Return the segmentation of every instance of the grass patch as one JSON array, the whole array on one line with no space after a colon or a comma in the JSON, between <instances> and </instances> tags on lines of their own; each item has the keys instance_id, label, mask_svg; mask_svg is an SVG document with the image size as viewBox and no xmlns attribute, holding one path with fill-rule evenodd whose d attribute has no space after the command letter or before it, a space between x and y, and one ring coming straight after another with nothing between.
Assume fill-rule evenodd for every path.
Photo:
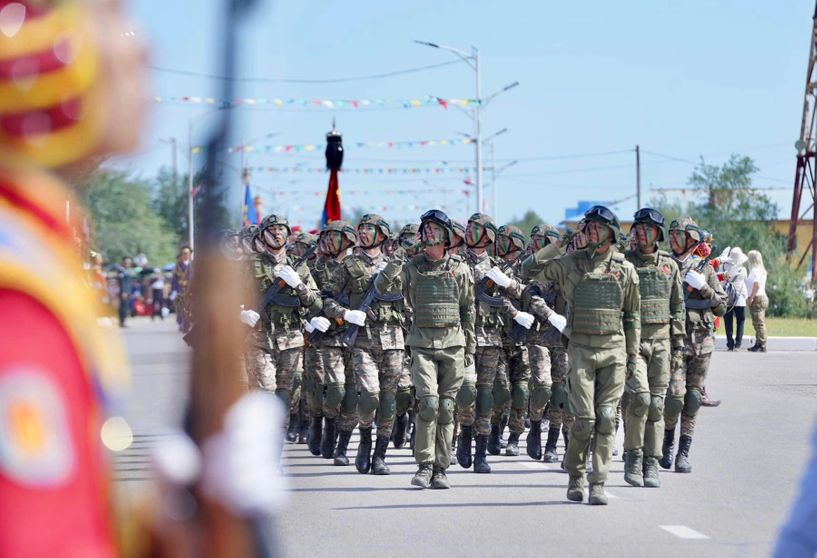
<instances>
[{"instance_id":1,"label":"grass patch","mask_svg":"<svg viewBox=\"0 0 817 558\"><path fill-rule=\"evenodd\" d=\"M817 337L817 320L813 320L800 318L767 317L766 322L767 335L770 337ZM747 307L744 337L754 337L755 333L751 320L751 316ZM720 321L720 326L717 331L717 335L725 335L724 321L722 317Z\"/></svg>"}]
</instances>

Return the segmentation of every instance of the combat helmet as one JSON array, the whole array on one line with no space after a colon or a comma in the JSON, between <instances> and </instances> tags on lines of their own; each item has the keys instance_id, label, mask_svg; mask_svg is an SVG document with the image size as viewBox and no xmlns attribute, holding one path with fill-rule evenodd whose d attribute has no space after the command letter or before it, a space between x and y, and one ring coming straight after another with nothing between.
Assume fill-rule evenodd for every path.
<instances>
[{"instance_id":1,"label":"combat helmet","mask_svg":"<svg viewBox=\"0 0 817 558\"><path fill-rule=\"evenodd\" d=\"M465 243L465 226L460 222L452 219L451 224L451 228L453 236L452 241L452 246L458 246Z\"/></svg>"},{"instance_id":2,"label":"combat helmet","mask_svg":"<svg viewBox=\"0 0 817 558\"><path fill-rule=\"evenodd\" d=\"M427 222L434 222L442 226L445 233L445 245L450 246L452 242L451 220L446 213L438 209L431 209L423 214L421 217L420 228L420 233L422 237L422 231L423 225Z\"/></svg>"},{"instance_id":3,"label":"combat helmet","mask_svg":"<svg viewBox=\"0 0 817 558\"><path fill-rule=\"evenodd\" d=\"M515 246L519 250L524 250L528 241L519 227L509 224L507 224L500 227L497 232L497 242L500 237L506 237L510 239L511 244ZM501 254L496 249L497 255L501 256L505 254ZM508 250L506 254L512 250Z\"/></svg>"},{"instance_id":4,"label":"combat helmet","mask_svg":"<svg viewBox=\"0 0 817 558\"><path fill-rule=\"evenodd\" d=\"M531 229L530 236L532 237L537 236L541 236L547 239L552 239L548 241L551 242L554 240L560 240L562 236L558 229L554 226L546 223L541 223L536 225Z\"/></svg>"},{"instance_id":5,"label":"combat helmet","mask_svg":"<svg viewBox=\"0 0 817 558\"><path fill-rule=\"evenodd\" d=\"M475 223L481 225L485 230L491 244L495 241L497 230L496 224L492 217L486 214L477 212L471 215L468 220L468 223Z\"/></svg>"},{"instance_id":6,"label":"combat helmet","mask_svg":"<svg viewBox=\"0 0 817 558\"><path fill-rule=\"evenodd\" d=\"M266 229L274 225L280 225L286 227L287 231L287 236L291 235L291 229L287 219L285 217L274 214L270 214L265 217L264 218L259 225L259 234L263 233Z\"/></svg>"},{"instance_id":7,"label":"combat helmet","mask_svg":"<svg viewBox=\"0 0 817 558\"><path fill-rule=\"evenodd\" d=\"M353 246L357 241L357 233L354 227L347 221L338 220L330 222L326 225L317 238L319 239L324 233L331 232L340 232Z\"/></svg>"},{"instance_id":8,"label":"combat helmet","mask_svg":"<svg viewBox=\"0 0 817 558\"><path fill-rule=\"evenodd\" d=\"M384 218L377 214L372 213L370 214L364 214L361 218L358 224L358 228L363 225L370 225L375 226L377 230L379 230L381 234L381 238L379 243L375 243L374 246L388 240L391 231L390 226Z\"/></svg>"},{"instance_id":9,"label":"combat helmet","mask_svg":"<svg viewBox=\"0 0 817 558\"><path fill-rule=\"evenodd\" d=\"M658 241L664 241L665 237L664 231L665 227L665 220L663 215L658 210L644 207L635 212L634 217L633 226L638 223L644 223L657 227L659 232ZM631 235L632 233L632 226L631 228Z\"/></svg>"},{"instance_id":10,"label":"combat helmet","mask_svg":"<svg viewBox=\"0 0 817 558\"><path fill-rule=\"evenodd\" d=\"M608 208L602 205L595 205L585 212L584 216L585 222L593 221L598 222L606 226L613 231L613 241L614 243L618 242L621 236L620 223L616 215Z\"/></svg>"},{"instance_id":11,"label":"combat helmet","mask_svg":"<svg viewBox=\"0 0 817 558\"><path fill-rule=\"evenodd\" d=\"M684 217L673 220L670 225L669 231L680 230L697 242L701 242L703 238L702 230L692 218L688 217Z\"/></svg>"}]
</instances>

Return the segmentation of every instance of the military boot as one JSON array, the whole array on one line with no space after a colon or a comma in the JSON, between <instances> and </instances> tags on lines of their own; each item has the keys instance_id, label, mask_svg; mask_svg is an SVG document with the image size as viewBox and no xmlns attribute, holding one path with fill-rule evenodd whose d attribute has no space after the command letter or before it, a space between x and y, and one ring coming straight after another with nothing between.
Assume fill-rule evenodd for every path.
<instances>
[{"instance_id":1,"label":"military boot","mask_svg":"<svg viewBox=\"0 0 817 558\"><path fill-rule=\"evenodd\" d=\"M377 435L376 440L373 458L371 464L371 470L374 475L387 475L391 472L389 468L385 463L385 456L389 441L389 437Z\"/></svg>"},{"instance_id":2,"label":"military boot","mask_svg":"<svg viewBox=\"0 0 817 558\"><path fill-rule=\"evenodd\" d=\"M487 446L487 451L492 455L499 455L501 451L500 436L500 426L497 422L497 424L492 424Z\"/></svg>"},{"instance_id":3,"label":"military boot","mask_svg":"<svg viewBox=\"0 0 817 558\"><path fill-rule=\"evenodd\" d=\"M559 437L559 428L552 427L548 429L548 434L543 460L546 463L554 463L558 462L557 445Z\"/></svg>"},{"instance_id":4,"label":"military boot","mask_svg":"<svg viewBox=\"0 0 817 558\"><path fill-rule=\"evenodd\" d=\"M563 456L561 460L560 467L563 471L566 471L565 462L565 457L567 453L569 438L569 436L567 432L563 432L564 443L565 445L565 450Z\"/></svg>"},{"instance_id":5,"label":"military boot","mask_svg":"<svg viewBox=\"0 0 817 558\"><path fill-rule=\"evenodd\" d=\"M665 430L662 448L662 457L659 461L660 466L665 469L671 469L673 459L672 455L674 450L674 440L675 430L674 428L670 430Z\"/></svg>"},{"instance_id":6,"label":"military boot","mask_svg":"<svg viewBox=\"0 0 817 558\"><path fill-rule=\"evenodd\" d=\"M335 466L346 466L349 464L349 460L346 454L348 445L353 431L340 430L337 445L335 449L333 457Z\"/></svg>"},{"instance_id":7,"label":"military boot","mask_svg":"<svg viewBox=\"0 0 817 558\"><path fill-rule=\"evenodd\" d=\"M591 505L608 505L608 498L604 490L604 483L594 483L590 485L588 503Z\"/></svg>"},{"instance_id":8,"label":"military boot","mask_svg":"<svg viewBox=\"0 0 817 558\"><path fill-rule=\"evenodd\" d=\"M404 412L404 414L396 416L392 435L393 444L395 449L402 449L406 442L406 436L408 425L408 414Z\"/></svg>"},{"instance_id":9,"label":"military boot","mask_svg":"<svg viewBox=\"0 0 817 558\"><path fill-rule=\"evenodd\" d=\"M658 473L658 462L657 458L650 456L644 458L643 471L644 486L656 488L661 486L661 484Z\"/></svg>"},{"instance_id":10,"label":"military boot","mask_svg":"<svg viewBox=\"0 0 817 558\"><path fill-rule=\"evenodd\" d=\"M286 437L286 441L291 442L296 442L300 425L300 413L291 413L289 416L289 424L287 430Z\"/></svg>"},{"instance_id":11,"label":"military boot","mask_svg":"<svg viewBox=\"0 0 817 558\"><path fill-rule=\"evenodd\" d=\"M459 434L457 438L457 442L456 459L460 466L466 469L470 468L472 464L472 455L471 451L473 426L469 425L461 425Z\"/></svg>"},{"instance_id":12,"label":"military boot","mask_svg":"<svg viewBox=\"0 0 817 558\"><path fill-rule=\"evenodd\" d=\"M432 462L420 464L417 471L411 481L412 485L425 489L430 487L432 475Z\"/></svg>"},{"instance_id":13,"label":"military boot","mask_svg":"<svg viewBox=\"0 0 817 558\"><path fill-rule=\"evenodd\" d=\"M337 418L331 418L325 417L326 425L323 431L321 441L321 456L326 459L332 458L334 453L335 442L337 435Z\"/></svg>"},{"instance_id":14,"label":"military boot","mask_svg":"<svg viewBox=\"0 0 817 558\"><path fill-rule=\"evenodd\" d=\"M450 484L447 478L445 470L441 467L434 465L430 485L432 489L450 489Z\"/></svg>"},{"instance_id":15,"label":"military boot","mask_svg":"<svg viewBox=\"0 0 817 558\"><path fill-rule=\"evenodd\" d=\"M519 456L519 450L518 445L520 434L511 432L509 435L508 441L505 452L505 456Z\"/></svg>"},{"instance_id":16,"label":"military boot","mask_svg":"<svg viewBox=\"0 0 817 558\"><path fill-rule=\"evenodd\" d=\"M308 437L308 447L311 454L315 456L320 456L321 454L322 432L323 416L312 416Z\"/></svg>"},{"instance_id":17,"label":"military boot","mask_svg":"<svg viewBox=\"0 0 817 558\"><path fill-rule=\"evenodd\" d=\"M526 450L529 457L537 461L542 458L541 437L541 420L536 421L532 420L531 423L530 430L527 435L526 440L527 445Z\"/></svg>"},{"instance_id":18,"label":"military boot","mask_svg":"<svg viewBox=\"0 0 817 558\"><path fill-rule=\"evenodd\" d=\"M570 476L567 492L567 499L574 502L582 502L584 497L584 476Z\"/></svg>"},{"instance_id":19,"label":"military boot","mask_svg":"<svg viewBox=\"0 0 817 558\"><path fill-rule=\"evenodd\" d=\"M359 428L360 435L360 439L355 462L356 467L359 473L365 474L369 473L371 466L371 456L372 442L371 437L372 431L372 427L364 428Z\"/></svg>"},{"instance_id":20,"label":"military boot","mask_svg":"<svg viewBox=\"0 0 817 558\"><path fill-rule=\"evenodd\" d=\"M307 416L301 416L300 426L298 434L297 444L306 444L308 440L310 427L310 422L307 418Z\"/></svg>"},{"instance_id":21,"label":"military boot","mask_svg":"<svg viewBox=\"0 0 817 558\"><path fill-rule=\"evenodd\" d=\"M637 487L644 487L643 468L643 451L639 448L637 449L625 450L624 457L625 464L624 467L624 479L629 485Z\"/></svg>"},{"instance_id":22,"label":"military boot","mask_svg":"<svg viewBox=\"0 0 817 558\"><path fill-rule=\"evenodd\" d=\"M679 447L675 462L675 471L679 473L692 473L692 466L689 462L688 457L689 450L693 439L690 436L682 435L679 440Z\"/></svg>"},{"instance_id":23,"label":"military boot","mask_svg":"<svg viewBox=\"0 0 817 558\"><path fill-rule=\"evenodd\" d=\"M474 467L474 472L479 473L491 473L491 468L486 459L486 451L488 443L488 437L484 435L476 435L475 452L473 463Z\"/></svg>"},{"instance_id":24,"label":"military boot","mask_svg":"<svg viewBox=\"0 0 817 558\"><path fill-rule=\"evenodd\" d=\"M509 415L504 414L500 417L499 426L499 430L500 448L506 448L508 443L506 438L504 436L505 430L508 424L509 420Z\"/></svg>"}]
</instances>

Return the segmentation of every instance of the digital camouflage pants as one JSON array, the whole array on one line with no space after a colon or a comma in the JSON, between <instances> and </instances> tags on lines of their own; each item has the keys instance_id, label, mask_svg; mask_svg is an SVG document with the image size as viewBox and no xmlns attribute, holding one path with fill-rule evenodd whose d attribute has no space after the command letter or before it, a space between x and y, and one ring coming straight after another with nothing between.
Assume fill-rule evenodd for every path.
<instances>
[{"instance_id":1,"label":"digital camouflage pants","mask_svg":"<svg viewBox=\"0 0 817 558\"><path fill-rule=\"evenodd\" d=\"M358 396L358 420L361 428L371 428L377 412L377 436L390 436L394 423L396 411L396 395L398 383L403 371L403 363L404 351L400 349L389 349L385 350L378 347L353 347L352 352L352 367L355 373Z\"/></svg>"},{"instance_id":2,"label":"digital camouflage pants","mask_svg":"<svg viewBox=\"0 0 817 558\"><path fill-rule=\"evenodd\" d=\"M499 365L500 353L504 350L500 347L488 346L480 346L476 348L475 359L475 378L464 378L463 384L457 396L457 418L460 425L467 426L476 425L476 435L489 435L491 426L491 416L494 404L493 391Z\"/></svg>"}]
</instances>

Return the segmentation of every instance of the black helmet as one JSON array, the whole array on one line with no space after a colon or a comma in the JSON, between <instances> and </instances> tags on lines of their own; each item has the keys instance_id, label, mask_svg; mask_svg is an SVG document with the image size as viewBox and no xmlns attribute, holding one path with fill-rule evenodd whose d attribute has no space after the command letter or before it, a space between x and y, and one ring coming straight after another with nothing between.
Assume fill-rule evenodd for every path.
<instances>
[{"instance_id":1,"label":"black helmet","mask_svg":"<svg viewBox=\"0 0 817 558\"><path fill-rule=\"evenodd\" d=\"M658 210L644 207L635 212L634 217L633 226L638 223L643 223L652 225L658 228L659 232L659 241L664 241L665 237L664 230L665 224L665 220L662 214ZM632 233L632 226L631 228L631 235Z\"/></svg>"},{"instance_id":2,"label":"black helmet","mask_svg":"<svg viewBox=\"0 0 817 558\"><path fill-rule=\"evenodd\" d=\"M451 227L451 221L447 214L441 210L437 209L431 209L423 214L421 217L420 226L420 234L422 234L423 225L427 222L432 221L442 226L446 235L445 242L446 246L450 246L452 244L451 239L452 234Z\"/></svg>"},{"instance_id":3,"label":"black helmet","mask_svg":"<svg viewBox=\"0 0 817 558\"><path fill-rule=\"evenodd\" d=\"M595 205L585 212L584 217L586 221L595 221L607 226L607 227L613 231L613 242L617 242L621 235L620 228L620 223L616 215L608 208L602 205Z\"/></svg>"}]
</instances>

